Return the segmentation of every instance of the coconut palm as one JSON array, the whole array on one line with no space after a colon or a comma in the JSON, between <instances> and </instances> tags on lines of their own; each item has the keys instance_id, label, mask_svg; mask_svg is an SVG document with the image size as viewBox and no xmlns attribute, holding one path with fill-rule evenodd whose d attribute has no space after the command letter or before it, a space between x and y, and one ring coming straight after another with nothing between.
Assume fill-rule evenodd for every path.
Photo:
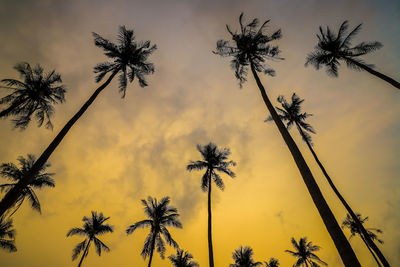
<instances>
[{"instance_id":1,"label":"coconut palm","mask_svg":"<svg viewBox=\"0 0 400 267\"><path fill-rule=\"evenodd\" d=\"M40 213L41 213L41 206L38 198L34 190L35 189L40 189L45 186L50 187L55 187L55 183L53 177L54 173L46 173L46 168L50 167L50 163L45 163L42 167L31 182L24 188L23 193L18 200L15 205L14 211L8 216L12 216L19 208L27 197L32 208ZM36 159L34 155L28 153L27 158L20 156L18 159L20 167L19 167L12 163L4 163L0 165L0 176L1 176L11 181L10 183L2 184L0 186L0 191L4 192L9 192L24 176L31 168L34 163Z\"/></svg>"},{"instance_id":2,"label":"coconut palm","mask_svg":"<svg viewBox=\"0 0 400 267\"><path fill-rule=\"evenodd\" d=\"M234 264L230 264L229 267L253 267L260 266L263 264L260 262L254 262L253 257L253 251L251 247L245 246L246 247L239 246L241 247L237 249L232 253L232 257L234 260Z\"/></svg>"},{"instance_id":3,"label":"coconut palm","mask_svg":"<svg viewBox=\"0 0 400 267\"><path fill-rule=\"evenodd\" d=\"M311 64L318 70L321 66L325 66L327 73L331 76L338 77L338 68L340 65L340 61L345 62L349 68L360 71L360 70L364 70L389 83L400 90L400 83L397 81L373 69L374 65L365 63L360 57L381 48L382 44L376 41L372 42L362 42L355 46L351 46L351 41L354 37L361 29L362 24L360 24L349 33L347 33L348 26L348 22L346 19L341 25L336 35L328 26L325 32L321 25L319 28L320 34L317 34L318 42L314 51L308 54L305 65Z\"/></svg>"},{"instance_id":4,"label":"coconut palm","mask_svg":"<svg viewBox=\"0 0 400 267\"><path fill-rule=\"evenodd\" d=\"M231 65L235 71L236 78L239 79L240 84L246 81L247 72L249 67L259 88L261 95L279 131L288 147L305 183L315 205L342 259L343 263L347 266L360 266L357 258L349 243L336 220L330 208L324 198L309 168L296 144L282 122L270 101L258 75L259 71L266 74L274 74L273 70L266 66L266 59L280 59L279 55L280 51L278 47L270 45L270 42L281 38L281 32L279 29L270 35L264 32L269 20L265 21L258 29L259 21L255 19L248 24L243 24L243 13L239 16L240 32L233 32L227 25L227 29L233 40L233 45L229 41L221 40L217 41L217 47L215 53L222 56L232 56Z\"/></svg>"},{"instance_id":5,"label":"coconut palm","mask_svg":"<svg viewBox=\"0 0 400 267\"><path fill-rule=\"evenodd\" d=\"M174 240L166 227L170 226L178 228L182 228L182 224L178 219L179 215L176 208L169 205L170 201L170 197L164 197L159 201L155 198L149 196L147 200L142 200L142 204L144 205L144 211L148 219L137 222L126 229L127 234L132 234L137 228L150 227L150 232L145 241L141 254L144 258L149 257L148 267L150 267L152 261L153 253L156 248L162 259L164 259L164 255L166 250L164 241L162 235L168 244L178 250L179 247L175 240Z\"/></svg>"},{"instance_id":6,"label":"coconut palm","mask_svg":"<svg viewBox=\"0 0 400 267\"><path fill-rule=\"evenodd\" d=\"M270 259L267 263L267 261L264 262L266 267L279 267L279 265L280 265L278 260L274 258L270 258Z\"/></svg>"},{"instance_id":7,"label":"coconut palm","mask_svg":"<svg viewBox=\"0 0 400 267\"><path fill-rule=\"evenodd\" d=\"M84 223L82 228L73 228L68 231L67 236L77 235L84 236L85 240L77 244L75 248L73 249L72 260L76 259L82 251L83 251L78 267L81 266L84 258L87 257L91 243L93 242L95 246L96 252L100 257L102 251L108 252L110 251L109 247L102 242L97 236L102 235L106 233L113 233L113 226L104 223L111 217L105 217L101 211L99 214L95 211L91 211L91 217L84 216L82 220Z\"/></svg>"},{"instance_id":8,"label":"coconut palm","mask_svg":"<svg viewBox=\"0 0 400 267\"><path fill-rule=\"evenodd\" d=\"M180 249L177 249L177 251L176 255L171 255L168 257L172 263L174 267L197 267L200 265L196 262L191 260L194 258L193 257L190 253L186 251L186 252Z\"/></svg>"},{"instance_id":9,"label":"coconut palm","mask_svg":"<svg viewBox=\"0 0 400 267\"><path fill-rule=\"evenodd\" d=\"M293 246L295 250L296 251L286 250L284 251L289 253L293 256L297 258L297 260L294 264L293 267L308 266L316 267L320 266L318 263L322 264L327 266L328 264L320 259L314 252L319 251L321 247L312 245L312 242L307 242L307 237L300 238L300 239L298 243L297 242L293 237L291 240Z\"/></svg>"},{"instance_id":10,"label":"coconut palm","mask_svg":"<svg viewBox=\"0 0 400 267\"><path fill-rule=\"evenodd\" d=\"M125 26L121 26L119 31L118 44L115 44L95 33L93 33L95 40L95 45L101 48L105 51L105 55L110 58L113 62L106 62L98 64L94 69L94 72L97 73L96 82L102 81L108 73L110 74L104 83L97 88L89 99L84 104L76 114L70 119L37 160L30 170L12 190L10 190L0 203L0 216L16 202L23 192L24 188L33 180L35 175L42 167L72 127L84 113L97 97L110 83L115 76L119 73L119 88L124 98L127 85L127 81L133 82L136 77L141 87L148 86L144 76L154 73L154 65L147 61L151 53L156 49L156 45L150 46L150 41L142 42L136 42L133 30L127 30Z\"/></svg>"},{"instance_id":11,"label":"coconut palm","mask_svg":"<svg viewBox=\"0 0 400 267\"><path fill-rule=\"evenodd\" d=\"M328 182L331 187L346 209L348 213L352 216L354 223L357 224L360 230L363 234L370 247L374 250L385 266L389 266L387 261L383 254L370 237L366 230L361 223L358 218L349 205L338 190L322 164L313 148L312 139L310 133L316 133L312 126L305 121L309 117L313 115L305 112L303 114L301 111L301 105L305 99L301 99L294 93L291 98L291 103L287 102L283 96L279 96L277 101L281 103L282 108L276 107L278 113L280 118L284 122L286 122L286 126L288 130L294 125L295 125L303 139L306 143L318 165L322 171ZM273 119L269 116L265 121L270 121Z\"/></svg>"},{"instance_id":12,"label":"coconut palm","mask_svg":"<svg viewBox=\"0 0 400 267\"><path fill-rule=\"evenodd\" d=\"M197 145L197 148L200 153L202 157L202 160L192 161L187 165L187 171L198 170L206 170L202 177L201 182L201 187L204 192L208 191L208 237L209 259L209 266L214 267L213 251L212 238L212 219L211 204L212 180L216 185L216 186L222 190L224 189L224 183L221 177L217 172L224 173L233 178L235 177L235 173L228 167L237 165L233 160L228 161L228 157L231 153L229 149L227 148L218 149L214 143L210 142L209 144L203 146L201 145Z\"/></svg>"},{"instance_id":13,"label":"coconut palm","mask_svg":"<svg viewBox=\"0 0 400 267\"><path fill-rule=\"evenodd\" d=\"M368 242L366 236L371 240L375 240L382 244L383 244L383 240L379 239L377 235L383 233L383 231L377 228L369 228L365 229L363 226L363 229L368 233L366 234L360 231L360 228L357 223L350 214L347 214L346 218L343 220L342 224L342 228L347 228L350 230L351 234L349 239L357 235L359 235L365 244L379 266L381 266L380 262L379 261L376 257L369 244L371 242ZM368 217L362 218L361 214L358 213L357 215L356 213L357 219L361 224L364 224L368 219Z\"/></svg>"},{"instance_id":14,"label":"coconut palm","mask_svg":"<svg viewBox=\"0 0 400 267\"><path fill-rule=\"evenodd\" d=\"M18 250L17 249L15 245L15 230L11 228L13 228L13 222L11 218L0 217L0 246L1 248L10 252L14 252Z\"/></svg>"},{"instance_id":15,"label":"coconut palm","mask_svg":"<svg viewBox=\"0 0 400 267\"><path fill-rule=\"evenodd\" d=\"M0 87L5 88L13 92L0 99L0 105L9 105L0 112L0 118L4 118L10 116L16 117L13 121L15 128L25 129L31 120L32 115L36 118L39 127L45 123L46 128L52 129L53 126L50 120L54 112L53 104L61 103L65 101L64 95L66 91L64 86L61 84L62 82L61 76L53 70L51 72L45 73L43 68L38 64L32 68L29 63L23 62L15 65L14 69L18 71L21 77L22 81L13 79L4 79L0 81L5 85Z\"/></svg>"}]
</instances>

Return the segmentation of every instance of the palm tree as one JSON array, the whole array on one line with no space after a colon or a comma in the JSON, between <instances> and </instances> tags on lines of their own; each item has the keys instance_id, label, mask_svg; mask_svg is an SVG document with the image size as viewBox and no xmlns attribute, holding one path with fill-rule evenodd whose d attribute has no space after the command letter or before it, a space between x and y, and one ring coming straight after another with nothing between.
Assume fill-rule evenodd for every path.
<instances>
[{"instance_id":1,"label":"palm tree","mask_svg":"<svg viewBox=\"0 0 400 267\"><path fill-rule=\"evenodd\" d=\"M267 261L264 262L266 267L279 267L279 265L280 265L278 260L274 258L270 258L270 259L267 263Z\"/></svg>"},{"instance_id":2,"label":"palm tree","mask_svg":"<svg viewBox=\"0 0 400 267\"><path fill-rule=\"evenodd\" d=\"M16 206L14 210L10 215L11 216L17 211L22 204L25 198L28 198L32 208L40 213L41 213L41 206L38 198L33 189L40 189L45 186L50 187L55 187L55 183L52 177L55 173L46 173L46 168L50 167L50 163L45 163L42 167L31 182L24 188L23 193L19 198L15 206ZM0 175L7 179L11 180L11 183L1 184L0 187L0 191L9 192L24 176L31 168L34 163L36 159L34 155L28 153L27 158L20 156L18 159L20 167L19 167L12 163L4 163L0 165Z\"/></svg>"},{"instance_id":3,"label":"palm tree","mask_svg":"<svg viewBox=\"0 0 400 267\"><path fill-rule=\"evenodd\" d=\"M18 250L17 249L15 245L15 230L11 228L13 227L12 223L12 219L10 218L5 219L4 217L0 217L0 247L10 252L14 252Z\"/></svg>"},{"instance_id":4,"label":"palm tree","mask_svg":"<svg viewBox=\"0 0 400 267\"><path fill-rule=\"evenodd\" d=\"M271 35L265 34L264 30L269 20L266 21L257 29L259 22L257 18L245 26L243 23L243 13L239 16L240 32L233 33L227 25L227 30L231 35L234 43L230 45L229 41L221 40L217 41L217 48L214 53L223 56L232 56L231 66L235 69L235 74L241 84L245 81L249 66L255 79L263 99L279 131L288 147L305 183L315 205L340 255L345 266L360 266L357 258L349 243L336 220L330 208L324 198L309 168L296 144L280 119L269 99L257 73L262 72L268 74L274 74L273 70L267 67L265 61L268 59L280 59L278 46L272 46L268 43L281 38L281 31L277 30Z\"/></svg>"},{"instance_id":5,"label":"palm tree","mask_svg":"<svg viewBox=\"0 0 400 267\"><path fill-rule=\"evenodd\" d=\"M348 23L347 19L341 25L337 34L334 33L328 26L325 32L321 26L319 28L320 34L317 34L318 42L314 51L308 54L305 65L311 64L318 70L321 66L325 66L327 72L330 76L337 77L338 75L338 68L340 65L340 61L345 62L349 68L356 70L364 70L389 83L400 90L400 83L397 81L373 69L374 65L367 64L361 59L359 57L367 54L381 48L382 44L376 41L372 42L362 42L355 46L351 47L351 40L361 29L361 23L356 27L347 35Z\"/></svg>"},{"instance_id":6,"label":"palm tree","mask_svg":"<svg viewBox=\"0 0 400 267\"><path fill-rule=\"evenodd\" d=\"M313 114L305 113L301 113L301 105L305 99L301 99L294 93L291 99L291 103L288 103L283 96L279 96L277 101L281 103L282 108L276 108L280 118L284 122L286 122L286 126L289 131L290 127L295 124L302 138L306 143L318 165L322 171L328 182L331 187L346 209L348 213L352 216L354 223L357 224L366 241L373 250L374 250L385 266L390 266L383 254L376 245L370 237L367 231L349 205L340 193L317 156L313 148L312 139L310 133L315 133L315 131L311 125L304 121ZM270 121L273 119L269 116L265 121Z\"/></svg>"},{"instance_id":7,"label":"palm tree","mask_svg":"<svg viewBox=\"0 0 400 267\"><path fill-rule=\"evenodd\" d=\"M0 112L0 118L4 118L10 116L14 116L17 118L13 120L15 128L25 129L31 120L31 117L34 115L40 128L45 121L46 128L52 129L53 126L50 119L54 112L53 104L61 103L65 101L64 95L66 91L64 86L61 85L62 81L60 74L56 73L54 70L45 74L43 68L38 64L32 68L29 63L23 62L15 65L14 69L18 71L23 81L12 79L4 79L0 81L6 86L0 86L13 91L10 94L0 99L0 105L9 105Z\"/></svg>"},{"instance_id":8,"label":"palm tree","mask_svg":"<svg viewBox=\"0 0 400 267\"><path fill-rule=\"evenodd\" d=\"M235 166L236 164L233 160L228 161L228 157L231 153L228 148L218 149L214 143L210 142L209 144L203 146L201 145L197 145L197 148L201 155L203 160L191 161L187 166L187 171L207 169L201 179L201 187L204 192L208 190L208 237L209 259L209 266L214 267L213 251L212 238L212 224L211 201L211 192L212 180L215 182L216 186L222 190L224 189L224 183L220 176L217 172L224 173L233 178L235 177L235 173L229 169L229 166Z\"/></svg>"},{"instance_id":9,"label":"palm tree","mask_svg":"<svg viewBox=\"0 0 400 267\"><path fill-rule=\"evenodd\" d=\"M262 263L260 262L254 262L253 257L253 251L251 247L246 246L244 247L240 246L240 248L236 249L232 254L232 259L233 257L235 263L234 264L230 264L229 267L254 267L262 265Z\"/></svg>"},{"instance_id":10,"label":"palm tree","mask_svg":"<svg viewBox=\"0 0 400 267\"><path fill-rule=\"evenodd\" d=\"M289 253L293 256L297 258L297 260L293 267L308 266L316 267L320 266L317 262L323 265L327 266L328 264L320 259L314 252L319 251L321 247L312 245L312 242L307 242L307 237L302 237L304 238L300 238L299 243L293 238L291 240L292 244L295 249L295 251L287 250L284 251Z\"/></svg>"},{"instance_id":11,"label":"palm tree","mask_svg":"<svg viewBox=\"0 0 400 267\"><path fill-rule=\"evenodd\" d=\"M346 218L343 220L342 224L342 228L347 228L350 230L351 234L349 239L356 235L359 235L374 258L378 265L378 266L382 266L381 265L379 261L376 257L369 244L366 237L367 237L372 240L375 240L382 244L383 244L383 240L379 239L377 235L383 233L383 231L377 228L369 228L365 229L363 226L363 228L367 233L367 235L360 231L360 228L357 223L350 214L347 214ZM368 220L368 217L362 218L361 214L356 214L357 218L357 219L361 224L366 223L364 222Z\"/></svg>"},{"instance_id":12,"label":"palm tree","mask_svg":"<svg viewBox=\"0 0 400 267\"><path fill-rule=\"evenodd\" d=\"M103 38L94 32L95 41L95 45L101 48L105 51L105 55L113 60L113 62L106 62L98 64L93 71L98 74L96 78L96 82L100 82L109 72L110 74L107 80L95 90L91 97L87 100L77 113L70 119L37 160L30 170L12 190L10 190L0 203L0 216L15 203L22 194L25 187L34 179L35 175L42 167L72 127L84 113L97 97L110 83L115 76L119 73L119 88L124 98L127 85L127 81L133 82L134 78L137 78L141 87L148 86L144 76L154 73L154 65L147 61L150 54L156 49L156 45L150 46L150 41L142 42L136 42L133 30L127 30L125 26L121 26L118 38L119 44L115 44Z\"/></svg>"},{"instance_id":13,"label":"palm tree","mask_svg":"<svg viewBox=\"0 0 400 267\"><path fill-rule=\"evenodd\" d=\"M186 251L186 252L180 249L178 249L176 255L171 255L168 257L172 263L174 267L199 267L199 265L197 262L193 261L192 262L193 257L190 253Z\"/></svg>"},{"instance_id":14,"label":"palm tree","mask_svg":"<svg viewBox=\"0 0 400 267\"><path fill-rule=\"evenodd\" d=\"M145 241L141 254L144 258L149 257L148 267L150 267L152 260L153 254L155 247L163 260L166 249L165 244L162 238L162 235L168 244L178 250L179 247L175 240L171 236L166 226L172 226L178 228L182 228L182 224L178 219L179 215L176 208L169 205L170 201L170 197L164 197L158 203L157 199L149 196L147 200L142 200L142 204L144 205L144 211L148 219L137 222L127 228L126 233L131 235L137 228L150 227L150 232Z\"/></svg>"},{"instance_id":15,"label":"palm tree","mask_svg":"<svg viewBox=\"0 0 400 267\"><path fill-rule=\"evenodd\" d=\"M113 233L113 226L104 223L111 217L105 217L101 211L98 215L96 211L91 211L91 217L84 216L82 220L84 223L82 228L71 228L67 234L67 237L74 235L80 235L85 237L85 240L77 244L75 248L73 249L72 260L77 259L78 255L83 251L78 267L80 267L82 263L84 258L88 255L90 244L93 242L95 246L96 252L100 257L102 251L108 252L110 251L109 247L102 242L97 236L107 233Z\"/></svg>"}]
</instances>

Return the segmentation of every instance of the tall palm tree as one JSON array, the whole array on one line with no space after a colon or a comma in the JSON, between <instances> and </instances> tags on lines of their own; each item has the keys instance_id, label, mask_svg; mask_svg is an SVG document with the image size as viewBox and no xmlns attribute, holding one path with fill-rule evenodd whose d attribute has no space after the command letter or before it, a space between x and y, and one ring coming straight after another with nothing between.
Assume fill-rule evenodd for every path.
<instances>
[{"instance_id":1,"label":"tall palm tree","mask_svg":"<svg viewBox=\"0 0 400 267\"><path fill-rule=\"evenodd\" d=\"M66 91L65 87L61 84L62 82L61 76L53 70L48 73L44 73L44 69L38 64L32 68L29 63L23 62L15 65L14 69L18 71L23 81L12 79L4 79L0 81L6 86L0 86L0 87L11 90L13 92L0 99L0 105L9 105L0 112L0 118L4 118L10 116L14 116L17 118L13 120L15 128L25 129L31 120L31 117L34 115L40 128L45 121L46 128L52 129L53 126L50 119L54 112L53 104L61 103L65 101L64 95Z\"/></svg>"},{"instance_id":2,"label":"tall palm tree","mask_svg":"<svg viewBox=\"0 0 400 267\"><path fill-rule=\"evenodd\" d=\"M180 248L171 235L166 227L170 226L178 228L182 228L182 224L178 219L179 215L176 208L169 205L170 201L170 197L164 197L159 201L155 198L149 196L147 200L142 200L142 204L144 205L144 211L148 219L137 222L126 229L127 234L132 234L137 228L150 227L150 232L145 241L141 254L144 258L149 257L148 267L150 267L152 261L153 253L156 248L162 259L164 259L164 255L166 250L165 243L162 238L162 235L168 244L176 249Z\"/></svg>"},{"instance_id":3,"label":"tall palm tree","mask_svg":"<svg viewBox=\"0 0 400 267\"><path fill-rule=\"evenodd\" d=\"M84 216L82 220L84 223L82 228L73 228L68 231L67 237L74 235L84 236L85 240L77 244L75 248L73 249L72 260L76 259L82 251L83 251L78 267L82 266L83 259L88 255L90 244L93 242L95 246L96 252L100 257L102 251L108 252L110 251L109 247L102 242L97 236L107 233L113 233L113 226L104 223L111 217L105 217L101 211L99 214L95 211L91 211L91 217Z\"/></svg>"},{"instance_id":4,"label":"tall palm tree","mask_svg":"<svg viewBox=\"0 0 400 267\"><path fill-rule=\"evenodd\" d=\"M278 260L274 258L270 258L270 259L267 263L267 261L264 262L266 267L279 267L279 265L280 265Z\"/></svg>"},{"instance_id":5,"label":"tall palm tree","mask_svg":"<svg viewBox=\"0 0 400 267\"><path fill-rule=\"evenodd\" d=\"M308 266L316 267L320 266L317 262L323 265L328 265L328 264L320 259L314 252L319 251L321 247L312 245L312 242L307 242L307 239L308 238L304 237L300 239L298 243L297 242L293 237L291 240L293 246L295 250L296 251L286 250L284 251L289 253L293 256L297 258L297 260L293 267Z\"/></svg>"},{"instance_id":6,"label":"tall palm tree","mask_svg":"<svg viewBox=\"0 0 400 267\"><path fill-rule=\"evenodd\" d=\"M304 99L301 99L294 93L291 98L291 103L287 102L283 96L279 96L277 100L281 103L282 108L276 107L279 116L282 121L286 122L286 126L288 130L294 125L295 125L303 139L306 143L318 165L326 178L329 184L348 212L352 218L354 222L359 228L364 237L363 237L372 249L374 250L385 266L390 266L383 254L370 237L367 231L363 226L361 221L359 221L358 217L354 212L338 190L322 164L313 148L312 139L310 133L316 133L312 126L305 121L309 117L313 115L305 112L303 114L301 111L301 105L304 101ZM273 117L269 116L265 121L271 121Z\"/></svg>"},{"instance_id":7,"label":"tall palm tree","mask_svg":"<svg viewBox=\"0 0 400 267\"><path fill-rule=\"evenodd\" d=\"M19 198L15 205L15 210L8 216L12 216L19 208L22 204L25 198L28 198L32 208L40 213L41 213L41 206L38 198L33 189L40 189L45 186L50 187L55 187L55 183L52 177L55 173L46 173L46 168L50 167L50 163L45 163L42 167L31 182L24 188L23 193ZM1 184L0 187L0 191L8 192L23 178L25 174L29 171L36 160L35 156L31 154L27 154L27 158L20 156L18 159L20 167L19 167L12 163L4 163L0 165L0 175L7 179L11 180L11 183Z\"/></svg>"},{"instance_id":8,"label":"tall palm tree","mask_svg":"<svg viewBox=\"0 0 400 267\"><path fill-rule=\"evenodd\" d=\"M119 73L119 88L124 98L127 85L127 81L132 82L136 77L141 87L148 86L144 76L154 73L154 65L147 60L151 53L156 49L156 45L150 46L150 41L142 42L136 42L133 30L127 30L125 26L121 26L118 38L118 44L115 44L103 38L94 32L95 41L95 45L103 49L106 56L113 60L113 62L106 62L98 64L94 69L94 72L97 73L96 82L100 82L109 72L110 74L106 81L96 89L92 95L84 104L76 114L70 119L37 160L30 170L12 190L10 190L0 203L0 216L16 202L23 192L24 188L33 180L35 175L42 167L72 127L84 113L97 97L110 83L115 76Z\"/></svg>"},{"instance_id":9,"label":"tall palm tree","mask_svg":"<svg viewBox=\"0 0 400 267\"><path fill-rule=\"evenodd\" d=\"M203 146L201 145L197 145L197 148L201 155L203 160L191 161L187 166L187 171L198 170L206 170L202 177L201 182L201 187L204 192L208 190L208 237L209 259L209 266L214 267L213 247L212 242L212 223L211 200L211 194L212 180L215 182L216 186L222 190L224 189L224 183L220 176L217 172L224 173L233 178L235 177L235 173L228 168L231 166L235 166L236 164L233 160L228 161L228 157L231 153L229 149L227 148L218 149L214 143L210 142L209 144Z\"/></svg>"},{"instance_id":10,"label":"tall palm tree","mask_svg":"<svg viewBox=\"0 0 400 267\"><path fill-rule=\"evenodd\" d=\"M253 251L251 247L245 246L246 247L239 246L241 247L237 249L232 253L232 257L234 261L234 264L230 264L229 267L253 267L260 266L263 264L260 262L254 262L253 255Z\"/></svg>"},{"instance_id":11,"label":"tall palm tree","mask_svg":"<svg viewBox=\"0 0 400 267\"><path fill-rule=\"evenodd\" d=\"M15 234L16 234L12 224L13 223L11 218L0 217L0 247L10 252L14 252L18 250L17 249L15 245Z\"/></svg>"},{"instance_id":12,"label":"tall palm tree","mask_svg":"<svg viewBox=\"0 0 400 267\"><path fill-rule=\"evenodd\" d=\"M389 83L400 90L400 83L397 81L373 69L374 65L367 64L361 59L359 57L367 54L381 48L382 44L376 41L372 42L362 42L355 46L351 47L351 40L361 29L361 23L356 27L347 35L348 23L346 19L341 25L336 35L328 26L325 32L321 26L319 28L320 34L317 34L318 42L314 51L308 54L305 65L311 64L318 70L321 66L325 66L327 72L330 76L337 77L338 75L338 68L340 65L340 61L345 62L349 68L356 70L364 70Z\"/></svg>"},{"instance_id":13,"label":"tall palm tree","mask_svg":"<svg viewBox=\"0 0 400 267\"><path fill-rule=\"evenodd\" d=\"M186 251L186 252L180 249L177 249L177 251L176 255L171 255L168 257L172 263L174 267L199 267L199 265L197 262L193 261L192 262L193 257L190 253Z\"/></svg>"},{"instance_id":14,"label":"tall palm tree","mask_svg":"<svg viewBox=\"0 0 400 267\"><path fill-rule=\"evenodd\" d=\"M269 20L265 21L258 29L259 20L255 19L247 25L243 25L243 13L239 16L240 29L239 33L233 32L227 25L227 30L231 35L234 43L230 45L229 41L221 40L217 41L217 48L214 53L223 56L232 56L231 66L234 68L236 77L241 84L245 81L249 65L262 97L279 131L288 147L305 183L315 205L342 259L343 263L347 266L360 266L357 258L349 243L336 220L330 208L324 198L309 168L296 144L280 119L269 99L262 83L257 73L262 72L266 74L274 74L273 70L267 67L265 61L268 59L279 59L279 51L278 46L272 46L268 43L282 37L280 29L269 35L263 32Z\"/></svg>"},{"instance_id":15,"label":"tall palm tree","mask_svg":"<svg viewBox=\"0 0 400 267\"><path fill-rule=\"evenodd\" d=\"M383 244L383 240L379 239L377 235L383 233L383 231L377 228L369 228L365 229L363 226L363 228L367 233L367 235L360 231L360 226L359 228L358 224L350 214L347 214L346 218L343 220L342 224L342 228L347 228L350 230L351 234L349 239L356 235L359 235L374 258L377 263L378 266L382 266L372 250L366 237L366 235L369 239L378 241L379 243ZM368 220L368 217L362 218L361 214L357 214L357 220L363 224Z\"/></svg>"}]
</instances>

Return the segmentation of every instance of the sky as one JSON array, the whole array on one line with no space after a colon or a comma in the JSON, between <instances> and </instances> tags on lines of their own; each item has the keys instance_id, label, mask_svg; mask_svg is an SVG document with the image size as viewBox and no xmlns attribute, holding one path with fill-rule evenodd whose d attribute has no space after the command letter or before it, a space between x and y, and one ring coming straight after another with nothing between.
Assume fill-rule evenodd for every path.
<instances>
[{"instance_id":1,"label":"sky","mask_svg":"<svg viewBox=\"0 0 400 267\"><path fill-rule=\"evenodd\" d=\"M271 100L275 103L279 95L290 97L294 92L304 99L303 110L314 115L308 119L318 133L313 136L314 148L337 186L354 210L370 218L365 226L382 228L384 244L380 247L392 266L400 266L400 196L399 192L400 156L399 90L365 72L358 72L340 66L338 79L328 76L324 71L304 66L306 56L316 44L316 34L320 25L337 29L344 20L349 20L351 28L363 22L363 29L352 42L381 41L384 47L363 59L375 65L377 70L398 80L400 67L400 3L396 1L305 1L230 0L100 1L0 0L0 79L19 77L13 66L19 62L39 63L48 71L54 69L61 74L67 90L66 103L55 106L54 131L32 124L24 131L13 129L9 120L0 120L0 163L17 162L17 158L30 153L39 156L68 119L73 115L96 88L93 67L106 59L101 50L93 45L92 31L115 42L120 24L134 30L138 40L150 40L159 47L149 59L155 64L155 73L147 78L149 86L142 89L136 82L128 85L126 98L122 99L115 80L106 88L68 134L49 160L51 166L48 170L55 173L56 187L37 191L42 207L41 215L24 203L14 217L17 253L0 252L0 265L9 267L48 266L71 266L79 263L71 261L72 249L83 237L65 237L69 229L82 226L81 219L92 211L102 211L115 231L99 238L112 249L98 257L93 249L84 261L83 266L148 266L140 255L148 229L139 229L129 236L124 232L128 226L146 218L140 201L150 196L159 198L170 196L172 205L178 209L183 229L170 228L170 232L181 248L189 251L201 266L208 265L207 230L207 196L200 188L201 172L187 172L186 167L190 160L201 159L195 145L213 141L220 147L229 147L232 153L231 159L237 162L234 179L224 176L225 191L214 189L212 197L214 254L216 266L227 266L232 262L232 252L241 245L253 247L255 260L264 261L272 257L278 258L282 266L291 266L296 260L284 251L291 248L290 239L304 237L321 247L317 255L331 266L342 266L339 256L305 186L292 158L275 125L263 121L269 115L252 78L240 89L227 59L213 54L217 40L229 38L225 25L237 30L239 14L243 11L247 20L257 17L262 21L271 19L268 30L282 29L283 38L277 42L284 60L267 63L277 72L276 77L262 76L262 81ZM339 223L344 219L346 212L332 192L306 146L293 128L290 132L301 150ZM375 266L374 260L360 239L354 236L351 244L362 266ZM152 266L172 266L168 259L163 260L155 253ZM169 246L165 256L175 253ZM1 90L0 97L8 92Z\"/></svg>"}]
</instances>

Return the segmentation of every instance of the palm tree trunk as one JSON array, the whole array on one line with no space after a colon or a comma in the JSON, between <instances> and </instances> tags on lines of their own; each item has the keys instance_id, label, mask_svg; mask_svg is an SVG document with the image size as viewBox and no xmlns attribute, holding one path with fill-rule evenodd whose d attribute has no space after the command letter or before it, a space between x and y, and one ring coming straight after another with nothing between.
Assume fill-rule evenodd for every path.
<instances>
[{"instance_id":1,"label":"palm tree trunk","mask_svg":"<svg viewBox=\"0 0 400 267\"><path fill-rule=\"evenodd\" d=\"M37 160L31 168L26 174L3 198L0 203L0 216L2 216L15 202L21 195L25 187L33 180L35 176L43 166L54 151L66 135L71 128L78 120L84 113L93 102L100 93L111 81L117 73L115 70L110 76L100 87L98 87L92 95L84 104L80 109L67 123L57 135Z\"/></svg>"},{"instance_id":2,"label":"palm tree trunk","mask_svg":"<svg viewBox=\"0 0 400 267\"><path fill-rule=\"evenodd\" d=\"M297 122L296 125L301 135L305 141L313 156L317 163L327 180L329 184L346 209L348 213L349 213L359 229L364 237L366 241L365 241L375 252L385 267L391 267L383 254L369 236L366 230L356 215L348 204L338 190L331 179L324 167L317 156L311 145L308 141L303 131Z\"/></svg>"},{"instance_id":3,"label":"palm tree trunk","mask_svg":"<svg viewBox=\"0 0 400 267\"><path fill-rule=\"evenodd\" d=\"M214 267L213 251L212 238L212 222L211 203L211 184L212 186L211 179L212 179L211 174L211 170L209 170L209 175L208 194L208 239L209 257L209 267Z\"/></svg>"},{"instance_id":4,"label":"palm tree trunk","mask_svg":"<svg viewBox=\"0 0 400 267\"><path fill-rule=\"evenodd\" d=\"M348 57L344 57L346 61L347 60L350 61L350 62L364 70L389 83L398 89L400 89L400 83L397 81L377 71L376 71L368 66L358 62Z\"/></svg>"},{"instance_id":5,"label":"palm tree trunk","mask_svg":"<svg viewBox=\"0 0 400 267\"><path fill-rule=\"evenodd\" d=\"M350 267L354 267L361 266L353 250L338 224L332 212L322 194L309 168L297 146L277 114L267 95L265 90L256 72L254 65L251 62L251 69L263 99L282 136L291 153L292 156L299 170L315 205L334 243L345 266Z\"/></svg>"},{"instance_id":6,"label":"palm tree trunk","mask_svg":"<svg viewBox=\"0 0 400 267\"><path fill-rule=\"evenodd\" d=\"M379 261L372 250L371 249L364 237L360 234L360 236L363 241L367 247L370 252L377 263L378 266L381 267L381 265Z\"/></svg>"},{"instance_id":7,"label":"palm tree trunk","mask_svg":"<svg viewBox=\"0 0 400 267\"><path fill-rule=\"evenodd\" d=\"M156 234L153 235L152 244L152 248L150 254L149 260L148 267L151 267L152 257L153 259L153 254L155 247L155 240Z\"/></svg>"},{"instance_id":8,"label":"palm tree trunk","mask_svg":"<svg viewBox=\"0 0 400 267\"><path fill-rule=\"evenodd\" d=\"M89 247L91 240L90 238L88 242L88 243L85 249L78 265L78 267L81 267L81 265L85 256L87 255Z\"/></svg>"}]
</instances>

